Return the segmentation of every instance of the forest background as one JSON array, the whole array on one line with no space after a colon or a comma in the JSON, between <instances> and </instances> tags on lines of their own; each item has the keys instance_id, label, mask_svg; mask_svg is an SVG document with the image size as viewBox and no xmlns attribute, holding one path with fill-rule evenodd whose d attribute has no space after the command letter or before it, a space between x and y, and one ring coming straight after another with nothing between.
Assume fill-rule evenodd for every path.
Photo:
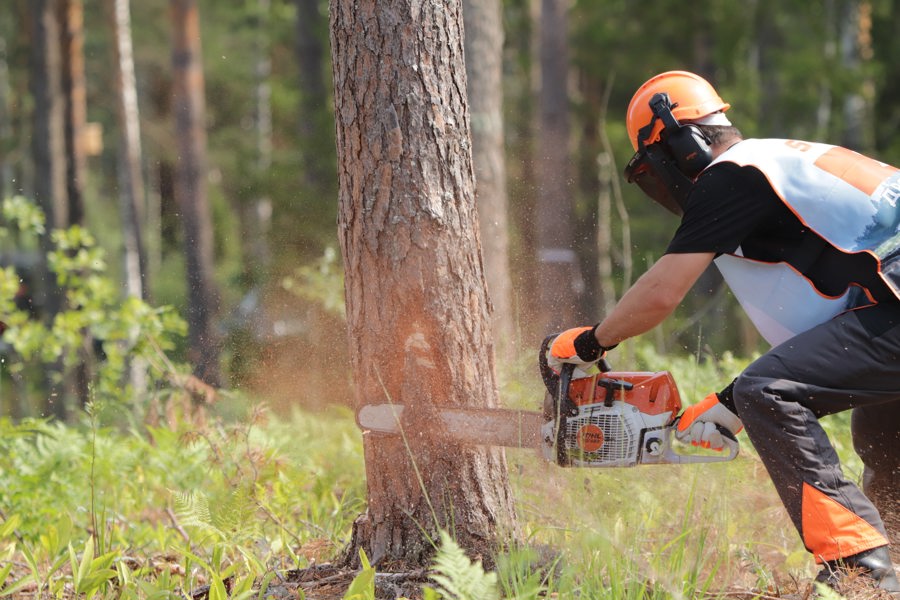
<instances>
[{"instance_id":1,"label":"forest background","mask_svg":"<svg viewBox=\"0 0 900 600\"><path fill-rule=\"evenodd\" d=\"M343 402L350 396L348 378L339 376L347 362L342 319L342 286L336 236L337 191L327 4L313 0L198 1L176 11L162 0L133 3L129 30L113 19L119 1L6 1L0 9L0 196L20 196L50 211L52 226L84 225L106 254L106 273L127 294L134 294L129 211L138 215L137 237L141 245L138 294L154 306L171 305L193 325L200 318L205 337L172 335L172 359L191 363L201 381L226 388L248 390L277 404ZM498 235L506 258L487 278L494 295L496 329L509 357L531 354L541 338L555 327L597 321L614 298L660 254L677 223L619 176L632 151L624 130L624 112L631 94L648 76L667 69L687 68L706 76L732 105L730 116L748 137L791 137L843 144L888 162L900 162L900 144L893 134L900 112L896 99L895 1L745 2L702 1L683 11L672 3L572 2L558 19L547 18L548 3L509 0L503 3L502 92L506 195L499 200L506 226L482 234L488 264ZM762 347L714 271L710 271L676 316L652 337L660 353L682 351L713 358L728 349L746 357ZM78 383L63 386L57 406L43 406L47 382L8 359L3 365L2 411L12 415L64 414L79 402ZM2 263L15 266L24 282L17 301L39 319L59 310L41 265L47 246L6 237ZM129 153L120 103L123 56L118 47L124 34L132 39L137 151ZM192 199L178 203L179 166L186 151L200 153ZM178 31L197 38L197 78L178 74ZM204 100L192 130L175 119L183 97ZM568 290L564 302L537 291L550 285ZM47 74L55 59L71 77ZM561 264L546 257L556 250L565 252ZM54 133L46 145L35 142L46 132ZM52 357L33 361L41 371Z\"/></svg>"},{"instance_id":2,"label":"forest background","mask_svg":"<svg viewBox=\"0 0 900 600\"><path fill-rule=\"evenodd\" d=\"M0 317L9 326L0 342L0 520L0 595L25 589L64 593L135 586L135 597L153 596L145 586L186 591L200 584L250 586L272 568L301 568L338 554L365 500L360 437L345 408L353 397L337 231L338 187L328 3L316 0L3 0L0 5ZM678 221L623 181L620 172L632 154L623 114L633 91L650 76L666 69L689 69L709 79L732 106L728 115L747 137L788 137L842 144L893 164L900 164L897 46L900 7L892 0L694 2L689 9L670 2L507 0L501 3L502 39L466 48L471 123L485 275L492 298L498 373L504 401L534 408L541 386L533 361L540 339L561 327L595 322L663 250ZM513 453L511 479L529 536L572 549L572 571L551 583L542 567L513 583L535 556L513 553L499 569L508 597L591 585L615 598L643 597L647 577L673 598L708 588L723 556L739 557L720 574L725 581L775 594L785 575L809 567L748 447L745 457L722 470L664 471L650 477L616 471L599 480L548 469ZM611 358L619 369L672 369L688 402L726 383L763 345L714 270L708 271L675 316L639 343L624 343ZM467 32L484 25L485 2L464 2ZM858 476L843 420L834 427L836 446ZM481 141L498 132L503 165L480 154ZM229 419L204 426L197 406L206 403ZM497 63L499 76L486 84L481 66ZM727 489L732 493L700 498L708 487ZM612 489L630 490L628 507ZM781 569L780 581L758 565Z\"/></svg>"}]
</instances>

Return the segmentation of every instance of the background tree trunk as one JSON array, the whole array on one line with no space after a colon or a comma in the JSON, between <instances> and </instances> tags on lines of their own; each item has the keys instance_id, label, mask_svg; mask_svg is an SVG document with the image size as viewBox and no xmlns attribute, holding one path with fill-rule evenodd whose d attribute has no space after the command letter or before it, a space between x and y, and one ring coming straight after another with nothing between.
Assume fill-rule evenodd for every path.
<instances>
[{"instance_id":1,"label":"background tree trunk","mask_svg":"<svg viewBox=\"0 0 900 600\"><path fill-rule=\"evenodd\" d=\"M323 69L323 58L325 51L322 43L316 33L318 23L324 20L319 8L320 0L295 0L297 12L296 29L296 51L299 68L300 114L299 129L302 147L303 183L309 187L316 188L322 185L324 180L332 174L323 172L322 163L317 158L316 154L324 137L331 134L331 127L325 135L320 123L322 107L327 105L328 100Z\"/></svg>"},{"instance_id":2,"label":"background tree trunk","mask_svg":"<svg viewBox=\"0 0 900 600\"><path fill-rule=\"evenodd\" d=\"M87 122L87 107L83 45L84 39L84 24L83 5L81 0L59 0L58 15L60 26L60 38L62 78L62 92L65 99L64 108L64 134L66 161L67 226L84 225L85 217L85 191L87 168L87 153L85 143L85 133ZM93 336L85 328L82 332L82 342L77 363L65 378L68 395L78 399L79 406L84 407L90 400L89 382L93 379L95 365Z\"/></svg>"},{"instance_id":3,"label":"background tree trunk","mask_svg":"<svg viewBox=\"0 0 900 600\"><path fill-rule=\"evenodd\" d=\"M68 221L66 198L66 178L65 143L63 131L65 103L61 81L61 54L59 46L59 25L57 19L57 0L35 0L29 4L32 14L33 31L32 35L30 87L34 102L32 149L35 166L35 197L46 215L48 227L63 228Z\"/></svg>"},{"instance_id":4,"label":"background tree trunk","mask_svg":"<svg viewBox=\"0 0 900 600\"><path fill-rule=\"evenodd\" d=\"M54 317L62 308L63 299L55 278L50 272L47 263L47 255L52 249L49 230L65 228L68 222L65 140L64 129L65 98L62 90L61 71L60 33L56 0L34 0L30 5L33 29L31 39L30 87L34 103L32 139L32 152L34 163L34 196L46 215L47 233L41 236L41 249L39 263L36 269L40 285L36 298L47 324L51 324ZM63 370L61 360L46 372L47 389L42 414L64 420L68 414L65 389L61 386Z\"/></svg>"},{"instance_id":5,"label":"background tree trunk","mask_svg":"<svg viewBox=\"0 0 900 600\"><path fill-rule=\"evenodd\" d=\"M125 284L126 293L130 296L147 299L149 295L145 279L147 275L147 260L143 242L142 226L143 222L145 190L142 165L139 112L132 45L130 6L128 0L109 0L108 5L113 35L113 66L117 92L116 111L118 126L120 131L118 152L119 196L123 236Z\"/></svg>"},{"instance_id":6,"label":"background tree trunk","mask_svg":"<svg viewBox=\"0 0 900 600\"><path fill-rule=\"evenodd\" d=\"M514 516L504 452L498 449L438 447L430 443L428 412L435 405L497 405L493 343L479 242L467 110L460 0L422 4L401 0L366 1L334 0L330 7L340 192L339 233L345 268L345 287L351 358L356 375L357 403L398 402L420 421L404 438L367 437L364 442L369 508L356 522L348 555L351 561L362 546L373 560L422 565L432 550L421 529L432 534L438 526L449 529L465 548L488 559L501 523L510 523Z\"/></svg>"},{"instance_id":7,"label":"background tree trunk","mask_svg":"<svg viewBox=\"0 0 900 600\"><path fill-rule=\"evenodd\" d=\"M87 121L87 113L83 45L83 6L81 0L59 0L58 10L61 40L61 76L62 91L64 98L64 135L66 155L67 225L84 225L84 192L87 160L84 142L84 132Z\"/></svg>"},{"instance_id":8,"label":"background tree trunk","mask_svg":"<svg viewBox=\"0 0 900 600\"><path fill-rule=\"evenodd\" d=\"M189 358L194 367L195 376L212 385L220 385L219 342L213 326L213 320L217 312L218 300L214 282L213 231L207 194L205 108L204 89L198 8L196 0L170 0L173 31L173 110L175 114L178 160L175 167L174 190L183 225L188 297L187 318L189 329Z\"/></svg>"},{"instance_id":9,"label":"background tree trunk","mask_svg":"<svg viewBox=\"0 0 900 600\"><path fill-rule=\"evenodd\" d=\"M567 1L562 0L542 0L540 28L540 124L536 158L539 190L536 211L538 278L540 293L539 321L546 334L575 324L579 312L578 307L584 287L576 254L574 250L574 201L569 168L569 149L570 139L568 81L568 52L566 18Z\"/></svg>"},{"instance_id":10,"label":"background tree trunk","mask_svg":"<svg viewBox=\"0 0 900 600\"><path fill-rule=\"evenodd\" d=\"M10 116L11 105L10 100L10 92L9 71L7 59L7 40L0 34L0 200L12 194L14 188L11 162L7 156L13 145L12 120Z\"/></svg>"},{"instance_id":11,"label":"background tree trunk","mask_svg":"<svg viewBox=\"0 0 900 600\"><path fill-rule=\"evenodd\" d=\"M492 319L495 338L504 357L511 357L513 348L514 318L512 302L512 286L509 267L509 226L504 142L502 68L503 36L502 6L500 0L464 0L465 50L473 160L475 168L476 194L485 273L493 309Z\"/></svg>"},{"instance_id":12,"label":"background tree trunk","mask_svg":"<svg viewBox=\"0 0 900 600\"><path fill-rule=\"evenodd\" d=\"M119 131L119 143L117 155L120 217L122 225L125 294L131 297L149 300L148 262L144 245L142 228L145 220L145 188L142 165L139 111L133 52L130 7L130 0L110 0L106 3L113 35L112 51L114 77L116 84L116 114ZM134 359L129 363L129 380L133 390L144 390L146 385L146 364L141 360Z\"/></svg>"},{"instance_id":13,"label":"background tree trunk","mask_svg":"<svg viewBox=\"0 0 900 600\"><path fill-rule=\"evenodd\" d=\"M270 12L270 0L257 0L257 8L259 16L259 25L255 41L255 102L254 119L257 144L256 151L256 168L259 182L263 182L272 165L272 123L271 86L270 82L271 70L268 35ZM245 231L249 231L250 239L246 241L251 273L250 279L254 287L258 285L267 278L271 257L268 239L272 215L272 202L265 188L250 204L249 214L245 215Z\"/></svg>"}]
</instances>

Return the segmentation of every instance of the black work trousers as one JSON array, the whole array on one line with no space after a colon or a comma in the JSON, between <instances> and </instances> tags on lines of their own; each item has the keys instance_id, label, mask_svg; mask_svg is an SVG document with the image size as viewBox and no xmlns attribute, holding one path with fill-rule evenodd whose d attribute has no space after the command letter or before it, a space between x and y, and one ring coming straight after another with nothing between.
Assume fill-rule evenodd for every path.
<instances>
[{"instance_id":1,"label":"black work trousers","mask_svg":"<svg viewBox=\"0 0 900 600\"><path fill-rule=\"evenodd\" d=\"M848 312L784 342L753 362L736 380L734 390L735 407L808 551L820 562L829 561L888 544L886 524L898 521L896 500L900 478L900 303L884 304ZM884 521L870 498L845 476L840 466L838 456L817 418L852 408L852 431L854 446L866 466L865 487L884 513Z\"/></svg>"}]
</instances>

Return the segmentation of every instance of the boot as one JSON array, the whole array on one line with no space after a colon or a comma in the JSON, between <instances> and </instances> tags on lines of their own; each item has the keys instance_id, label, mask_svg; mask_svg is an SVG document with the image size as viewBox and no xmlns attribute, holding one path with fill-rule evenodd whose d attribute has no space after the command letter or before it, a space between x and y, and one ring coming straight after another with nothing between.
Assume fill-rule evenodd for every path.
<instances>
[{"instance_id":1,"label":"boot","mask_svg":"<svg viewBox=\"0 0 900 600\"><path fill-rule=\"evenodd\" d=\"M817 576L816 581L827 585L832 588L836 588L848 571L860 571L862 576L872 579L877 588L896 594L900 594L900 586L890 556L888 546L882 546L847 557L826 562L823 568Z\"/></svg>"}]
</instances>

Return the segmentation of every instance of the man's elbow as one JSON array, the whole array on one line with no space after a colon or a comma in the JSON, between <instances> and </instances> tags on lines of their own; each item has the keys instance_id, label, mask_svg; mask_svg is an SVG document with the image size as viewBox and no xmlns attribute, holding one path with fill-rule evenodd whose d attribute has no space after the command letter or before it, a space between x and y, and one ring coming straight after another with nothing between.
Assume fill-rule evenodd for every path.
<instances>
[{"instance_id":1,"label":"man's elbow","mask_svg":"<svg viewBox=\"0 0 900 600\"><path fill-rule=\"evenodd\" d=\"M649 301L649 305L644 308L656 314L670 315L679 306L684 296L683 294L673 293L672 290L660 290L660 292L650 296Z\"/></svg>"}]
</instances>

